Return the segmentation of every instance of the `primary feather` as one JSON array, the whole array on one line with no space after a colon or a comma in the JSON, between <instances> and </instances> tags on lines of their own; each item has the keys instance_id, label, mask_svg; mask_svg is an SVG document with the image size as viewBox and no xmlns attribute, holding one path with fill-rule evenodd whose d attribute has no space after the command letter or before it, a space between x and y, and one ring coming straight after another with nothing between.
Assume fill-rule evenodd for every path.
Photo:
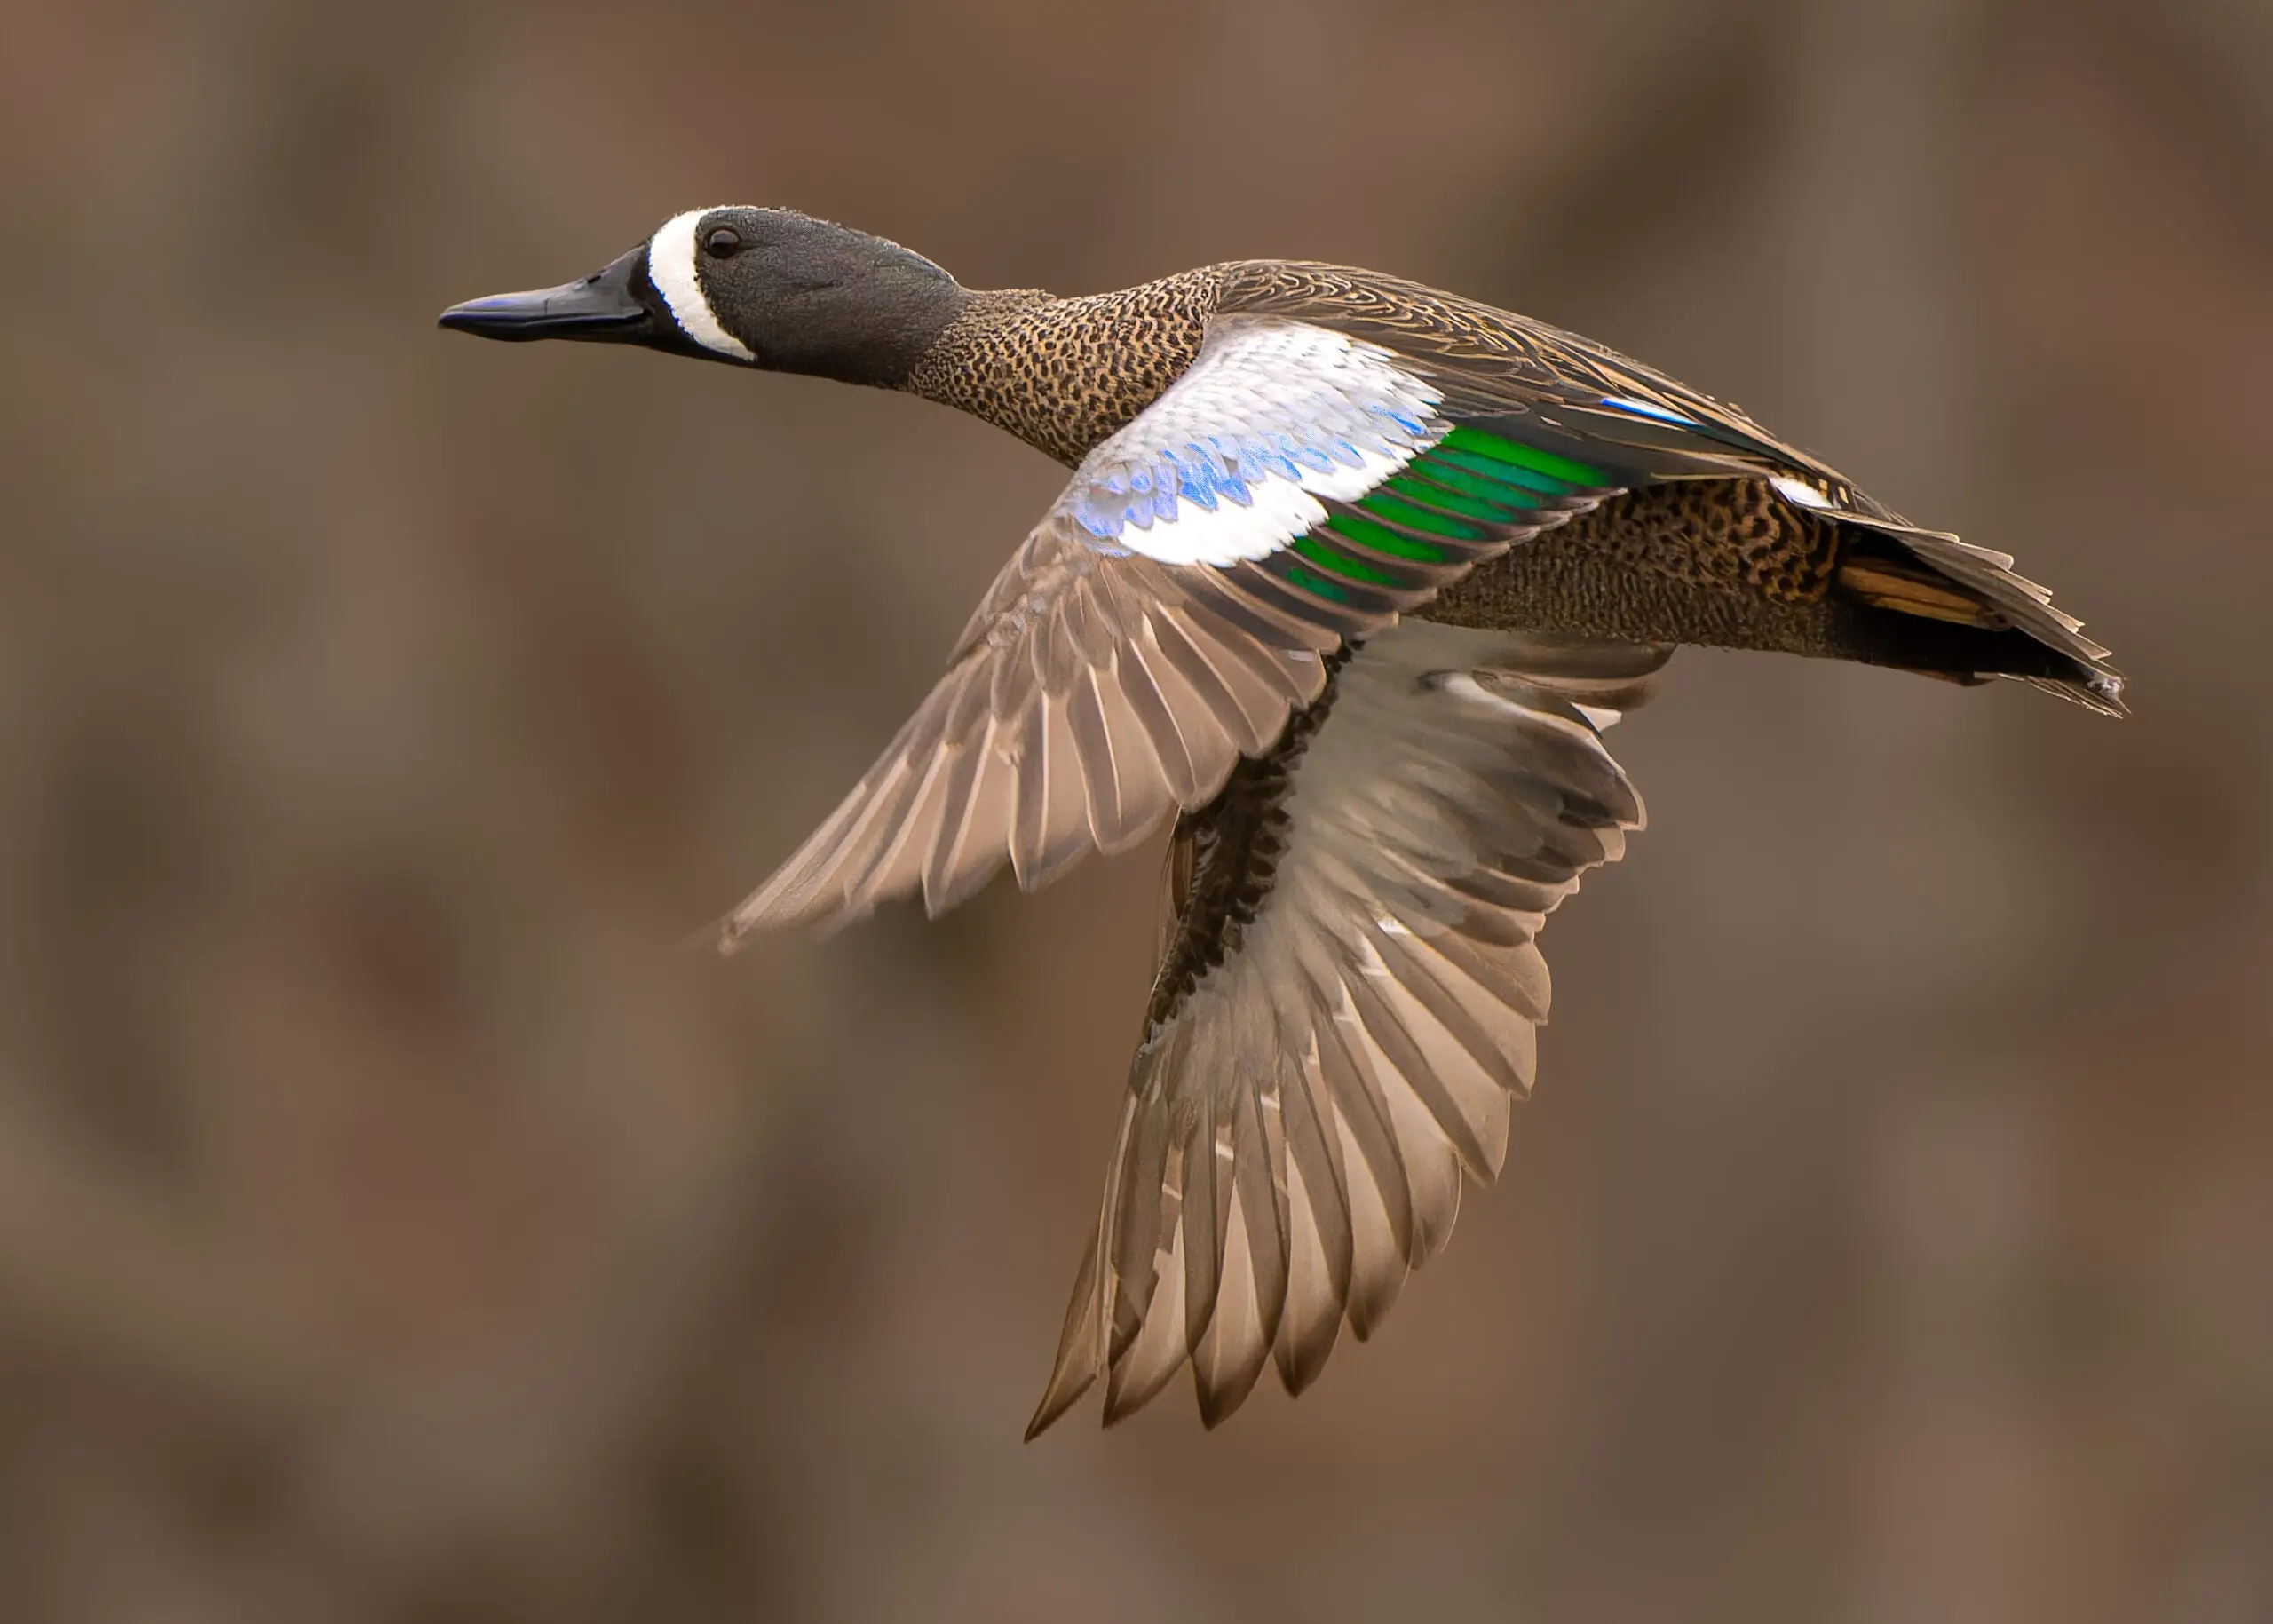
<instances>
[{"instance_id":1,"label":"primary feather","mask_svg":"<svg viewBox=\"0 0 2273 1624\"><path fill-rule=\"evenodd\" d=\"M1670 650L1579 646L1412 622L1385 631L1337 662L1328 691L1263 758L1245 763L1210 807L1180 823L1175 844L1176 924L1165 946L1095 1237L1085 1256L1053 1374L1031 1430L1039 1431L1103 1375L1109 1422L1141 1405L1188 1359L1209 1425L1238 1408L1267 1362L1295 1393L1316 1378L1345 1318L1363 1337L1453 1226L1463 1176L1488 1184L1501 1166L1512 1099L1530 1089L1549 982L1533 939L1588 867L1615 860L1643 818L1640 799L1602 744L1598 728L1635 701Z\"/></svg>"}]
</instances>

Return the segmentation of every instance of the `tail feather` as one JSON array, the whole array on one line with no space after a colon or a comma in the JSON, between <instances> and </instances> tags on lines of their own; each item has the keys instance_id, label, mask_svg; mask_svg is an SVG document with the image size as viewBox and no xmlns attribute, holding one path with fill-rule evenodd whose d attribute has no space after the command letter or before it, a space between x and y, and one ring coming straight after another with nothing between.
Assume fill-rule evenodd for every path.
<instances>
[{"instance_id":1,"label":"tail feather","mask_svg":"<svg viewBox=\"0 0 2273 1624\"><path fill-rule=\"evenodd\" d=\"M1874 608L1994 635L1965 645L1966 653L1982 661L1968 675L2016 678L2105 715L2124 716L2121 675L2109 663L2109 650L2081 632L2081 622L2052 606L2049 590L2013 572L2011 556L1963 542L1952 535L1913 527L1896 520L1848 512L1830 514L1848 532L1833 584L1842 594Z\"/></svg>"}]
</instances>

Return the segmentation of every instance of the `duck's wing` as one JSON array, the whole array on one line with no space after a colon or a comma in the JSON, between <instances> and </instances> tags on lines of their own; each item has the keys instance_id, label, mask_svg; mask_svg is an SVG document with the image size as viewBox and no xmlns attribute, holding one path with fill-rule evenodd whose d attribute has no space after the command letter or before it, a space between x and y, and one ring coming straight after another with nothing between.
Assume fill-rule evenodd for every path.
<instances>
[{"instance_id":1,"label":"duck's wing","mask_svg":"<svg viewBox=\"0 0 2273 1624\"><path fill-rule=\"evenodd\" d=\"M1640 487L1683 477L1792 477L1821 498L1865 515L1896 517L1826 464L1774 437L1739 410L1591 340L1519 314L1378 273L1307 262L1256 261L1230 267L1222 303L1226 310L1321 326L1387 351L1442 392L1442 410L1455 422L1494 421L1527 446L1563 456L1612 481Z\"/></svg>"},{"instance_id":2,"label":"duck's wing","mask_svg":"<svg viewBox=\"0 0 2273 1624\"><path fill-rule=\"evenodd\" d=\"M1619 493L1570 461L1455 424L1440 389L1378 344L1271 314L1216 317L1192 366L1139 416L1094 450L992 589L964 633L946 674L838 811L721 928L727 947L755 929L802 921L846 921L919 885L934 915L974 892L1007 856L1025 887L1043 884L1090 850L1125 850L1173 812L1208 805L1242 757L1264 753L1324 683L1323 658L1417 606L1485 558Z\"/></svg>"},{"instance_id":3,"label":"duck's wing","mask_svg":"<svg viewBox=\"0 0 2273 1624\"><path fill-rule=\"evenodd\" d=\"M1384 351L1440 393L1439 413L1456 428L1444 442L1437 460L1459 464L1461 436L1483 436L1555 460L1552 471L1590 486L1635 489L1680 479L1767 480L1783 500L1839 525L1847 541L1836 588L1876 608L1964 623L2017 629L2056 654L2072 675L2036 684L2094 709L2120 715L2121 680L2104 647L2080 632L2080 622L2051 606L2049 590L2014 572L2012 557L1911 523L1815 457L1776 438L1738 409L1587 338L1529 318L1373 272L1302 262L1257 261L1227 268L1224 308L1325 327Z\"/></svg>"},{"instance_id":4,"label":"duck's wing","mask_svg":"<svg viewBox=\"0 0 2273 1624\"><path fill-rule=\"evenodd\" d=\"M1273 1358L1284 1385L1297 1393L1319 1374L1345 1317L1362 1339L1453 1226L1463 1175L1488 1183L1501 1166L1512 1100L1530 1089L1549 980L1533 938L1587 869L1622 855L1625 831L1643 825L1642 805L1599 732L1639 699L1669 650L1529 638L1405 622L1334 662L1328 688L1268 757L1241 765L1216 801L1179 824L1169 871L1175 923L1168 934L1094 1237L1083 1256L1055 1368L1028 1437L1049 1424L1101 1376L1108 1424L1142 1406L1191 1362L1203 1418L1211 1427L1238 1406Z\"/></svg>"}]
</instances>

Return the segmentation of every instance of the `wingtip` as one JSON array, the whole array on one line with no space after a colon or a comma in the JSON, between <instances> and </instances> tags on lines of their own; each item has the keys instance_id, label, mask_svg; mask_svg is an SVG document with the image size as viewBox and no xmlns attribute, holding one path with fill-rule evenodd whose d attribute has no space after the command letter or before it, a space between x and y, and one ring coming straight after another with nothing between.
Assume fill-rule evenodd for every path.
<instances>
[{"instance_id":1,"label":"wingtip","mask_svg":"<svg viewBox=\"0 0 2273 1624\"><path fill-rule=\"evenodd\" d=\"M1278 1365L1281 1386L1290 1398L1298 1398L1313 1386L1323 1372L1334 1345L1333 1341L1327 1341L1314 1355L1307 1351L1292 1359L1280 1360Z\"/></svg>"},{"instance_id":2,"label":"wingtip","mask_svg":"<svg viewBox=\"0 0 2273 1624\"><path fill-rule=\"evenodd\" d=\"M1212 1432L1236 1414L1253 1394L1264 1370L1270 1367L1277 1326L1265 1332L1259 1321L1247 1318L1245 1307L1252 1303L1253 1282L1244 1289L1233 1284L1238 1301L1232 1304L1219 1303L1216 1321L1192 1352L1190 1365L1199 1414L1204 1429Z\"/></svg>"},{"instance_id":3,"label":"wingtip","mask_svg":"<svg viewBox=\"0 0 2273 1624\"><path fill-rule=\"evenodd\" d=\"M731 957L741 950L754 937L766 931L802 922L806 916L778 907L771 883L707 927L708 937L720 957Z\"/></svg>"},{"instance_id":4,"label":"wingtip","mask_svg":"<svg viewBox=\"0 0 2273 1624\"><path fill-rule=\"evenodd\" d=\"M1109 1430L1118 1426L1137 1413L1158 1391L1158 1387L1142 1388L1133 1386L1126 1381L1126 1365L1116 1367L1108 1373L1102 1416L1102 1426Z\"/></svg>"},{"instance_id":5,"label":"wingtip","mask_svg":"<svg viewBox=\"0 0 2273 1624\"><path fill-rule=\"evenodd\" d=\"M1077 1368L1062 1362L1053 1373L1042 1396L1027 1425L1024 1437L1030 1443L1069 1412L1096 1382L1095 1371Z\"/></svg>"},{"instance_id":6,"label":"wingtip","mask_svg":"<svg viewBox=\"0 0 2273 1624\"><path fill-rule=\"evenodd\" d=\"M677 951L684 954L701 953L714 953L721 957L732 956L742 946L742 938L733 931L729 920L716 920L682 934L676 944Z\"/></svg>"},{"instance_id":7,"label":"wingtip","mask_svg":"<svg viewBox=\"0 0 2273 1624\"><path fill-rule=\"evenodd\" d=\"M767 916L751 911L747 906L692 934L687 939L689 947L708 946L721 957L733 957L761 934L799 925L816 925L816 935L826 939L862 915L843 909L833 914L818 910Z\"/></svg>"}]
</instances>

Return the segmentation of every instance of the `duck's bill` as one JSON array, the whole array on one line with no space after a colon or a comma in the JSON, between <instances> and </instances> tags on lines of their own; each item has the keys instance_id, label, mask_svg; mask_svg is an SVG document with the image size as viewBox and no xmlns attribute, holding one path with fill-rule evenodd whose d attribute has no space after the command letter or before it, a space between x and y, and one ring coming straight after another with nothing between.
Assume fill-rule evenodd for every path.
<instances>
[{"instance_id":1,"label":"duck's bill","mask_svg":"<svg viewBox=\"0 0 2273 1624\"><path fill-rule=\"evenodd\" d=\"M653 337L653 317L638 296L645 249L634 250L590 277L551 289L495 295L455 305L440 314L440 326L493 339L516 341L558 338L638 343Z\"/></svg>"}]
</instances>

